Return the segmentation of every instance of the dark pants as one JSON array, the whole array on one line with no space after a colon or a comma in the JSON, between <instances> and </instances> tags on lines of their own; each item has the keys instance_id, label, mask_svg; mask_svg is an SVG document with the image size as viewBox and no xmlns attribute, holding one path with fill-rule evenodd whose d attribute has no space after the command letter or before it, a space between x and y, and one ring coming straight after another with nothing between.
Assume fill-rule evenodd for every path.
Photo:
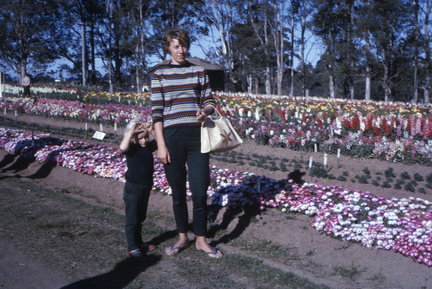
<instances>
[{"instance_id":1,"label":"dark pants","mask_svg":"<svg viewBox=\"0 0 432 289\"><path fill-rule=\"evenodd\" d=\"M151 192L151 186L132 183L126 182L125 184L123 198L125 205L125 230L128 247L128 251L131 251L140 248L142 242L141 230L142 232L142 224L145 220L147 215L147 210L150 192Z\"/></svg>"},{"instance_id":2,"label":"dark pants","mask_svg":"<svg viewBox=\"0 0 432 289\"><path fill-rule=\"evenodd\" d=\"M28 97L32 96L30 94L30 87L29 85L27 86L23 86L23 93L24 97Z\"/></svg>"},{"instance_id":3,"label":"dark pants","mask_svg":"<svg viewBox=\"0 0 432 289\"><path fill-rule=\"evenodd\" d=\"M186 180L188 179L189 183L189 187L192 194L193 210L193 231L196 236L205 236L207 232L207 192L210 182L209 154L205 154L201 153L200 127L173 127L164 130L165 141L169 150L172 162L164 166L167 179L172 191L173 205L173 209L178 233L187 233L188 229L188 212L186 194L187 189Z\"/></svg>"}]
</instances>

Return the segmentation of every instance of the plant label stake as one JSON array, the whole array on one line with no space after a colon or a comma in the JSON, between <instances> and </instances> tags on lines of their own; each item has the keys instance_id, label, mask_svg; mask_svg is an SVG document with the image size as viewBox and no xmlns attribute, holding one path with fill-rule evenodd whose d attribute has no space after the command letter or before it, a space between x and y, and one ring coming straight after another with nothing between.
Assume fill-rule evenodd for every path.
<instances>
[{"instance_id":1,"label":"plant label stake","mask_svg":"<svg viewBox=\"0 0 432 289\"><path fill-rule=\"evenodd\" d=\"M6 106L4 109L4 115L8 114L7 113Z\"/></svg>"},{"instance_id":2,"label":"plant label stake","mask_svg":"<svg viewBox=\"0 0 432 289\"><path fill-rule=\"evenodd\" d=\"M34 146L35 145L34 134L34 127L33 125L31 131L32 141L31 146Z\"/></svg>"},{"instance_id":3,"label":"plant label stake","mask_svg":"<svg viewBox=\"0 0 432 289\"><path fill-rule=\"evenodd\" d=\"M100 131L103 131L103 125L104 124L100 123Z\"/></svg>"},{"instance_id":4,"label":"plant label stake","mask_svg":"<svg viewBox=\"0 0 432 289\"><path fill-rule=\"evenodd\" d=\"M324 169L327 167L327 154L324 154L324 165L323 163Z\"/></svg>"},{"instance_id":5,"label":"plant label stake","mask_svg":"<svg viewBox=\"0 0 432 289\"><path fill-rule=\"evenodd\" d=\"M15 117L15 120L17 120L17 111L15 109L14 113Z\"/></svg>"},{"instance_id":6,"label":"plant label stake","mask_svg":"<svg viewBox=\"0 0 432 289\"><path fill-rule=\"evenodd\" d=\"M317 144L315 142L314 145L314 152L318 152Z\"/></svg>"},{"instance_id":7,"label":"plant label stake","mask_svg":"<svg viewBox=\"0 0 432 289\"><path fill-rule=\"evenodd\" d=\"M309 162L309 171L312 167L313 161L313 157L310 157Z\"/></svg>"},{"instance_id":8,"label":"plant label stake","mask_svg":"<svg viewBox=\"0 0 432 289\"><path fill-rule=\"evenodd\" d=\"M114 132L116 135L117 129L117 123L114 123Z\"/></svg>"},{"instance_id":9,"label":"plant label stake","mask_svg":"<svg viewBox=\"0 0 432 289\"><path fill-rule=\"evenodd\" d=\"M340 168L340 148L338 148L337 153L337 168Z\"/></svg>"}]
</instances>

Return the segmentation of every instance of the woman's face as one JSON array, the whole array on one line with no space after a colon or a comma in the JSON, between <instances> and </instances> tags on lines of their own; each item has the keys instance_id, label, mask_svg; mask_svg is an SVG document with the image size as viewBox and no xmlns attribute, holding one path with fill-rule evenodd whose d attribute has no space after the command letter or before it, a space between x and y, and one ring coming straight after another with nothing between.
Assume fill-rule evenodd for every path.
<instances>
[{"instance_id":1,"label":"woman's face","mask_svg":"<svg viewBox=\"0 0 432 289\"><path fill-rule=\"evenodd\" d=\"M187 47L179 43L178 39L174 39L170 42L169 51L172 58L172 59L171 63L176 65L183 64L186 60L188 49Z\"/></svg>"}]
</instances>

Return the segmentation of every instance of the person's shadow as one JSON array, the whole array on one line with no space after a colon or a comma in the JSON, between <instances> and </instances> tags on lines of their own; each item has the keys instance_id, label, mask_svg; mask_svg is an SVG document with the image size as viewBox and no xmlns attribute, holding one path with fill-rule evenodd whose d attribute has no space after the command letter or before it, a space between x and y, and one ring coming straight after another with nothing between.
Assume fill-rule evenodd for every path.
<instances>
[{"instance_id":1,"label":"person's shadow","mask_svg":"<svg viewBox=\"0 0 432 289\"><path fill-rule=\"evenodd\" d=\"M261 212L259 202L255 202L244 207L233 207L227 206L227 208L223 214L220 224L215 224L210 227L209 232L209 236L212 238L220 231L226 230L233 221L238 218L237 224L232 231L224 235L217 240L213 240L211 243L212 246L222 243L227 243L234 239L238 238ZM288 189L291 185L286 181L291 180L296 184L300 185L304 184L304 180L302 178L306 173L297 169L288 174L287 180L279 180L279 186L273 187L268 191L272 192L264 194L267 200L272 199L284 189ZM255 190L258 188L265 190L266 181L257 176L248 181L244 186L249 186L249 189ZM222 208L221 206L215 204L209 205L209 222L213 224ZM232 191L233 187L228 186L228 191ZM243 193L249 191L242 189ZM260 182L260 186L256 185ZM230 202L228 199L228 205Z\"/></svg>"},{"instance_id":2,"label":"person's shadow","mask_svg":"<svg viewBox=\"0 0 432 289\"><path fill-rule=\"evenodd\" d=\"M14 161L16 156L17 156L16 154L12 154L8 153L10 154L5 155L3 159L0 162L0 168L4 168L6 166L10 164Z\"/></svg>"},{"instance_id":3,"label":"person's shadow","mask_svg":"<svg viewBox=\"0 0 432 289\"><path fill-rule=\"evenodd\" d=\"M138 275L146 270L150 267L156 265L161 259L161 255L148 255L143 259L138 259L128 258L120 262L110 271L106 273L85 279L81 280L65 286L60 289L118 289L124 288L135 279Z\"/></svg>"},{"instance_id":4,"label":"person's shadow","mask_svg":"<svg viewBox=\"0 0 432 289\"><path fill-rule=\"evenodd\" d=\"M45 161L38 170L31 175L28 176L28 178L33 179L40 179L45 178L50 174L54 167L56 167L57 163L55 160L56 158L60 153L61 152L66 150L62 149L57 149L59 150L54 150L49 153Z\"/></svg>"},{"instance_id":5,"label":"person's shadow","mask_svg":"<svg viewBox=\"0 0 432 289\"><path fill-rule=\"evenodd\" d=\"M26 157L22 156L19 156L14 162L7 167L4 168L0 171L4 172L11 171L15 173L27 169L32 162L34 162L34 159L30 159ZM6 155L5 158L7 157Z\"/></svg>"}]
</instances>

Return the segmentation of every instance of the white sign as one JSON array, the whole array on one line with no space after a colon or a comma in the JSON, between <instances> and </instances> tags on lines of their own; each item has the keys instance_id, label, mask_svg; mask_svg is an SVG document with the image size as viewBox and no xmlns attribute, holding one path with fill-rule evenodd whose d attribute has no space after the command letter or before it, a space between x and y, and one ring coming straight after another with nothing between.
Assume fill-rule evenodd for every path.
<instances>
[{"instance_id":1,"label":"white sign","mask_svg":"<svg viewBox=\"0 0 432 289\"><path fill-rule=\"evenodd\" d=\"M100 140L103 140L106 135L106 133L100 131L96 131L93 136L93 138Z\"/></svg>"}]
</instances>

